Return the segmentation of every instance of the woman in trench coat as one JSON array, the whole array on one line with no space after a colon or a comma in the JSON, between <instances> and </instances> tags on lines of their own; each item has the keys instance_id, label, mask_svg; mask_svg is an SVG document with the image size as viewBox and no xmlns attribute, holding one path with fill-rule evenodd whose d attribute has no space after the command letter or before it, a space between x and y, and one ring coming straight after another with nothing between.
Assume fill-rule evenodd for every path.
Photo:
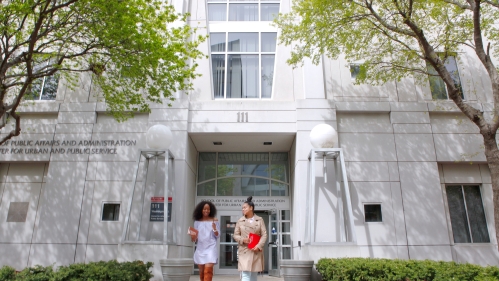
<instances>
[{"instance_id":1,"label":"woman in trench coat","mask_svg":"<svg viewBox=\"0 0 499 281\"><path fill-rule=\"evenodd\" d=\"M242 208L243 216L237 221L233 237L236 242L238 242L238 270L242 272L242 281L257 281L257 272L262 272L264 269L264 246L267 240L267 233L265 224L262 218L254 214L254 204L252 201L252 196L251 196L243 203ZM255 233L261 237L259 243L252 249L248 249L249 239L249 233Z\"/></svg>"}]
</instances>

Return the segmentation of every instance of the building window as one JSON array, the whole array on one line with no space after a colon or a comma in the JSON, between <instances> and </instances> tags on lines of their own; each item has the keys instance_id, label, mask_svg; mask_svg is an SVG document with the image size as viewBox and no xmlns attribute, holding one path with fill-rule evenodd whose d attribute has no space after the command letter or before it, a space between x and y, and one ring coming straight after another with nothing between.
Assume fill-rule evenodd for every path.
<instances>
[{"instance_id":1,"label":"building window","mask_svg":"<svg viewBox=\"0 0 499 281\"><path fill-rule=\"evenodd\" d=\"M446 86L442 78L438 74L434 67L427 63L427 68L429 75L430 90L431 90L433 100L444 100L449 99ZM444 61L444 65L449 72L453 80L455 85L459 90L463 99L464 97L455 56L447 56Z\"/></svg>"},{"instance_id":2,"label":"building window","mask_svg":"<svg viewBox=\"0 0 499 281\"><path fill-rule=\"evenodd\" d=\"M382 222L382 215L381 208L381 204L364 204L364 208L365 222Z\"/></svg>"},{"instance_id":3,"label":"building window","mask_svg":"<svg viewBox=\"0 0 499 281\"><path fill-rule=\"evenodd\" d=\"M480 187L476 185L453 185L446 187L448 205L451 221L453 235L455 243L488 243L490 242L484 209L480 189Z\"/></svg>"},{"instance_id":4,"label":"building window","mask_svg":"<svg viewBox=\"0 0 499 281\"><path fill-rule=\"evenodd\" d=\"M199 153L197 196L289 196L289 188L288 153Z\"/></svg>"},{"instance_id":5,"label":"building window","mask_svg":"<svg viewBox=\"0 0 499 281\"><path fill-rule=\"evenodd\" d=\"M273 32L250 32L246 33L232 32L226 33L211 33L210 37L212 68L212 73L214 97L217 99L230 98L271 98L274 70L274 65L277 33Z\"/></svg>"},{"instance_id":6,"label":"building window","mask_svg":"<svg viewBox=\"0 0 499 281\"><path fill-rule=\"evenodd\" d=\"M7 216L7 222L26 222L27 215L29 207L29 202L10 202L10 203Z\"/></svg>"},{"instance_id":7,"label":"building window","mask_svg":"<svg viewBox=\"0 0 499 281\"><path fill-rule=\"evenodd\" d=\"M119 203L105 203L103 204L102 213L102 221L119 221L120 205Z\"/></svg>"},{"instance_id":8,"label":"building window","mask_svg":"<svg viewBox=\"0 0 499 281\"><path fill-rule=\"evenodd\" d=\"M230 0L229 4L227 0L208 0L208 17L209 21L273 21L279 12L279 7L280 5L278 0Z\"/></svg>"},{"instance_id":9,"label":"building window","mask_svg":"<svg viewBox=\"0 0 499 281\"><path fill-rule=\"evenodd\" d=\"M360 72L360 64L358 64L353 63L349 65L351 66L350 67L351 79L354 80L355 80L358 75Z\"/></svg>"}]
</instances>

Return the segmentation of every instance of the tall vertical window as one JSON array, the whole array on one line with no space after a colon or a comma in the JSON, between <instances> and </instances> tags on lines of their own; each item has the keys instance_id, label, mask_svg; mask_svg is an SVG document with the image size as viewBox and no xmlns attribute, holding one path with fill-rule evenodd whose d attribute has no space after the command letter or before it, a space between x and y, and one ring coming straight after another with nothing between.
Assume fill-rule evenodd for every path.
<instances>
[{"instance_id":1,"label":"tall vertical window","mask_svg":"<svg viewBox=\"0 0 499 281\"><path fill-rule=\"evenodd\" d=\"M214 97L217 99L226 98L271 98L272 90L277 33L273 32L230 32L226 33L211 33L210 38Z\"/></svg>"},{"instance_id":2,"label":"tall vertical window","mask_svg":"<svg viewBox=\"0 0 499 281\"><path fill-rule=\"evenodd\" d=\"M279 12L279 0L208 0L208 17L209 21L271 21L276 17Z\"/></svg>"},{"instance_id":3,"label":"tall vertical window","mask_svg":"<svg viewBox=\"0 0 499 281\"><path fill-rule=\"evenodd\" d=\"M471 185L454 185L452 186L447 186L446 189L448 204L451 221L453 235L455 243L488 243L490 242L482 200L481 194L479 186Z\"/></svg>"},{"instance_id":4,"label":"tall vertical window","mask_svg":"<svg viewBox=\"0 0 499 281\"><path fill-rule=\"evenodd\" d=\"M438 74L434 67L427 63L427 69L429 74L429 78L430 88L432 95L432 99L437 100L448 99L448 95L446 86L442 78ZM464 100L464 97L457 65L456 61L455 56L448 56L444 61L444 66L449 72L454 83L456 87L460 90L461 96Z\"/></svg>"}]
</instances>

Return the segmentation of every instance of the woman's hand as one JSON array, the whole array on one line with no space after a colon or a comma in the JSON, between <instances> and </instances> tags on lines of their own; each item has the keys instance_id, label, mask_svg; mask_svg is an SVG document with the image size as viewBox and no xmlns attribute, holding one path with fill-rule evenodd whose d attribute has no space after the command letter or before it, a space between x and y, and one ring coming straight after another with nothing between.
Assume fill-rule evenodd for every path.
<instances>
[{"instance_id":1,"label":"woman's hand","mask_svg":"<svg viewBox=\"0 0 499 281\"><path fill-rule=\"evenodd\" d=\"M197 240L197 236L194 232L194 234L190 234L191 238L191 240L192 242L196 242Z\"/></svg>"},{"instance_id":2,"label":"woman's hand","mask_svg":"<svg viewBox=\"0 0 499 281\"><path fill-rule=\"evenodd\" d=\"M250 239L248 238L244 238L243 241L244 244L249 244L250 243Z\"/></svg>"},{"instance_id":3,"label":"woman's hand","mask_svg":"<svg viewBox=\"0 0 499 281\"><path fill-rule=\"evenodd\" d=\"M255 252L259 252L262 250L257 247L253 247L255 248L249 249Z\"/></svg>"},{"instance_id":4,"label":"woman's hand","mask_svg":"<svg viewBox=\"0 0 499 281\"><path fill-rule=\"evenodd\" d=\"M214 221L212 223L212 228L214 232L217 231L216 225Z\"/></svg>"}]
</instances>

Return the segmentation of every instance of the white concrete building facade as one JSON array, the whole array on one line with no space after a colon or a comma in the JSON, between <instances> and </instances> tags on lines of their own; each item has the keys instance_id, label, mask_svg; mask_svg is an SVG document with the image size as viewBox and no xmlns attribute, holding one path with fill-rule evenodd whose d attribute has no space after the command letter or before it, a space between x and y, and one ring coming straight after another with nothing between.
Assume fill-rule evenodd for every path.
<instances>
[{"instance_id":1,"label":"white concrete building facade","mask_svg":"<svg viewBox=\"0 0 499 281\"><path fill-rule=\"evenodd\" d=\"M0 265L9 265L19 269L35 265L65 264L113 259L126 260L143 259L155 262L155 274L159 278L159 259L193 256L194 245L185 231L192 222L192 209L199 200L212 200L217 206L222 228L219 262L215 274L236 273L237 253L230 234L241 211L242 200L253 194L260 215L268 222L269 244L266 250L266 272L277 275L279 259L318 259L324 257L364 257L410 259L430 259L498 265L499 261L494 223L491 180L478 130L442 92L436 101L428 83L420 85L409 79L376 87L355 84L349 61L324 58L318 66L307 62L301 67L293 68L286 64L291 49L277 44L278 29L270 24L274 13L290 11L291 1L215 1L193 0L175 2L177 10L191 12L190 24L211 37L199 48L210 57L199 62L200 77L194 81L194 91L178 94L172 106L153 104L151 114L140 114L124 123L118 123L106 114L106 107L88 76L81 76L79 88L71 89L59 81L56 93L50 100L30 101L21 107L23 133L0 147L0 253ZM492 110L492 95L485 69L475 63L474 54L463 51L455 63L466 100L486 112ZM345 198L346 189L335 182L342 180L333 158L326 159L325 169L321 153L317 154L314 173L310 169L310 132L317 124L329 124L338 131L338 146L342 151L349 198ZM161 188L166 182L154 178L166 174L164 167L151 160L145 173L145 160L136 161L146 148L146 132L154 124L168 125L173 134L167 197ZM171 221L168 225L168 241L163 243L164 209L171 196ZM12 130L9 126L0 131L1 136ZM130 230L124 231L128 215Z\"/></svg>"}]
</instances>

